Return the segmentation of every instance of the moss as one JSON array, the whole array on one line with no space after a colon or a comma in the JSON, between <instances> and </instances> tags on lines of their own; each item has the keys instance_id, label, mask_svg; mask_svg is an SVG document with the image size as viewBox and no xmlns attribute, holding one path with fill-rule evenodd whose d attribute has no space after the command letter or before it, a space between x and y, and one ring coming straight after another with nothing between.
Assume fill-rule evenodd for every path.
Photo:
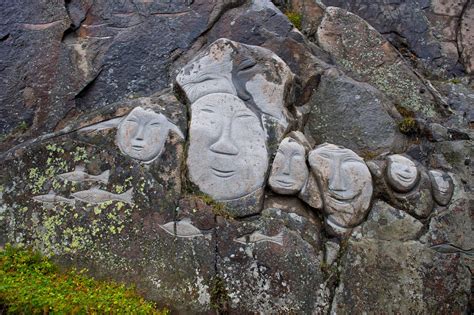
<instances>
[{"instance_id":1,"label":"moss","mask_svg":"<svg viewBox=\"0 0 474 315\"><path fill-rule=\"evenodd\" d=\"M453 84L458 84L462 83L462 80L458 78L454 78L448 81Z\"/></svg>"},{"instance_id":2,"label":"moss","mask_svg":"<svg viewBox=\"0 0 474 315\"><path fill-rule=\"evenodd\" d=\"M411 118L412 117L407 117L398 122L398 127L399 129L403 134L410 135L416 134L418 131L418 127L415 119Z\"/></svg>"},{"instance_id":3,"label":"moss","mask_svg":"<svg viewBox=\"0 0 474 315\"><path fill-rule=\"evenodd\" d=\"M291 23L298 29L301 30L302 22L302 15L299 13L292 11L287 11L285 14L288 18Z\"/></svg>"},{"instance_id":4,"label":"moss","mask_svg":"<svg viewBox=\"0 0 474 315\"><path fill-rule=\"evenodd\" d=\"M219 202L215 200L210 196L206 194L200 194L195 196L202 200L205 204L212 207L212 210L215 215L221 216L225 218L230 218L226 210L225 204Z\"/></svg>"},{"instance_id":5,"label":"moss","mask_svg":"<svg viewBox=\"0 0 474 315\"><path fill-rule=\"evenodd\" d=\"M61 273L57 267L49 260L30 250L21 250L7 245L5 249L0 252L0 303L7 307L7 312L14 314L96 314L100 313L113 314L121 313L148 314L169 314L166 309L158 311L153 303L146 301L131 288L127 288L122 284L112 282L98 281L84 275L86 270L79 271L73 270Z\"/></svg>"},{"instance_id":6,"label":"moss","mask_svg":"<svg viewBox=\"0 0 474 315\"><path fill-rule=\"evenodd\" d=\"M209 294L210 292L210 301L211 307L218 311L219 313L224 312L228 309L228 301L229 299L224 280L219 277L215 277L212 281L210 286Z\"/></svg>"}]
</instances>

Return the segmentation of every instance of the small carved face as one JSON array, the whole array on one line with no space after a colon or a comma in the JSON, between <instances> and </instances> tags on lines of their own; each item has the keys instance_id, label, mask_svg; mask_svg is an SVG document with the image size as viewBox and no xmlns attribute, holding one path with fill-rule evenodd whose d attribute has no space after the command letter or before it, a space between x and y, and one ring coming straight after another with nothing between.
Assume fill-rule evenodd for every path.
<instances>
[{"instance_id":1,"label":"small carved face","mask_svg":"<svg viewBox=\"0 0 474 315\"><path fill-rule=\"evenodd\" d=\"M191 105L190 144L187 163L191 180L203 191L217 200L229 200L239 198L251 193L263 186L265 176L268 166L268 155L266 145L266 134L257 116L237 97L229 94L219 93L214 93L201 98Z\"/></svg>"},{"instance_id":2,"label":"small carved face","mask_svg":"<svg viewBox=\"0 0 474 315\"><path fill-rule=\"evenodd\" d=\"M129 114L118 126L117 137L117 143L122 153L140 161L151 162L159 156L163 148L169 132L169 123L165 116L154 112L150 110L145 110L140 107L136 107Z\"/></svg>"},{"instance_id":3,"label":"small carved face","mask_svg":"<svg viewBox=\"0 0 474 315\"><path fill-rule=\"evenodd\" d=\"M352 151L348 149L331 144L323 144L310 152L308 159L312 170L315 174L321 184L325 210L327 216L326 221L329 221L331 225L335 225L343 228L352 227L360 223L364 218L370 204L373 189L370 172L363 159Z\"/></svg>"},{"instance_id":4,"label":"small carved face","mask_svg":"<svg viewBox=\"0 0 474 315\"><path fill-rule=\"evenodd\" d=\"M285 138L280 144L273 163L269 183L270 187L276 192L282 194L294 194L300 191L307 180L309 172L306 164L305 157L306 153L304 147L293 139L291 138Z\"/></svg>"},{"instance_id":5,"label":"small carved face","mask_svg":"<svg viewBox=\"0 0 474 315\"><path fill-rule=\"evenodd\" d=\"M446 173L436 170L431 170L429 173L432 185L433 194L434 200L440 205L444 206L448 204L452 197L454 189L454 184L452 178Z\"/></svg>"},{"instance_id":6,"label":"small carved face","mask_svg":"<svg viewBox=\"0 0 474 315\"><path fill-rule=\"evenodd\" d=\"M414 162L407 158L401 155L396 154L388 157L387 176L388 182L393 189L399 192L405 193L411 190L417 183L419 179L419 172Z\"/></svg>"}]
</instances>

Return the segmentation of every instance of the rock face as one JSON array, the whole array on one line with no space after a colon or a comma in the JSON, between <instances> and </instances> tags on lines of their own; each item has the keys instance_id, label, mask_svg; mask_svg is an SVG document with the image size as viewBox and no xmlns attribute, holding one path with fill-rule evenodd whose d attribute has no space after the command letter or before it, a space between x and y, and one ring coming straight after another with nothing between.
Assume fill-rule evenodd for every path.
<instances>
[{"instance_id":1,"label":"rock face","mask_svg":"<svg viewBox=\"0 0 474 315\"><path fill-rule=\"evenodd\" d=\"M0 243L31 247L54 258L62 267L87 268L90 275L135 285L145 297L178 313L302 313L306 314L353 313L472 313L473 227L471 102L474 98L470 78L456 77L448 82L443 77L469 71L471 4L461 1L341 2L348 10L360 9L374 27L353 13L310 0L273 1L284 13L268 0L239 1L41 1L20 5L4 1L0 6L0 77L0 120L2 135L0 164ZM416 58L400 46L399 37L405 37L406 48L417 54ZM423 76L439 76L434 86ZM392 14L381 21L377 10Z\"/></svg>"}]
</instances>

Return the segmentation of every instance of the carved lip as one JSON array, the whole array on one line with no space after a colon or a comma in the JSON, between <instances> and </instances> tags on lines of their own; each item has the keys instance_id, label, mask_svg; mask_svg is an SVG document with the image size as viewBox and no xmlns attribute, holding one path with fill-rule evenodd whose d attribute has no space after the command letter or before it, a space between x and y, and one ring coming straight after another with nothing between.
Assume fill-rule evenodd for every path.
<instances>
[{"instance_id":1,"label":"carved lip","mask_svg":"<svg viewBox=\"0 0 474 315\"><path fill-rule=\"evenodd\" d=\"M132 145L132 149L136 151L142 151L144 147L140 145Z\"/></svg>"},{"instance_id":2,"label":"carved lip","mask_svg":"<svg viewBox=\"0 0 474 315\"><path fill-rule=\"evenodd\" d=\"M353 194L342 194L335 192L331 191L329 194L330 199L334 201L335 203L344 204L350 203L353 200L359 195L359 193Z\"/></svg>"},{"instance_id":3,"label":"carved lip","mask_svg":"<svg viewBox=\"0 0 474 315\"><path fill-rule=\"evenodd\" d=\"M212 167L211 166L211 170L214 175L221 178L229 178L235 175L236 171L234 170L222 170Z\"/></svg>"},{"instance_id":4,"label":"carved lip","mask_svg":"<svg viewBox=\"0 0 474 315\"><path fill-rule=\"evenodd\" d=\"M409 182L413 181L413 176L411 174L407 175L403 175L402 173L398 173L397 176L401 181L405 182Z\"/></svg>"},{"instance_id":5,"label":"carved lip","mask_svg":"<svg viewBox=\"0 0 474 315\"><path fill-rule=\"evenodd\" d=\"M294 183L293 182L280 179L276 179L276 182L280 185L284 187L289 187L293 186Z\"/></svg>"}]
</instances>

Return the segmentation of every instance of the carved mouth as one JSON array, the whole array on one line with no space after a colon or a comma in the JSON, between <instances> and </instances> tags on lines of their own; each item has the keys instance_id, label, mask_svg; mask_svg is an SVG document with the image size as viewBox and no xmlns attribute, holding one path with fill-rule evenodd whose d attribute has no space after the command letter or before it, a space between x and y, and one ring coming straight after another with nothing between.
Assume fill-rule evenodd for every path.
<instances>
[{"instance_id":1,"label":"carved mouth","mask_svg":"<svg viewBox=\"0 0 474 315\"><path fill-rule=\"evenodd\" d=\"M277 179L276 181L280 186L288 188L293 186L293 182L285 181L286 180Z\"/></svg>"},{"instance_id":2,"label":"carved mouth","mask_svg":"<svg viewBox=\"0 0 474 315\"><path fill-rule=\"evenodd\" d=\"M132 145L132 149L135 151L139 151L138 152L143 150L144 147L140 145Z\"/></svg>"},{"instance_id":3,"label":"carved mouth","mask_svg":"<svg viewBox=\"0 0 474 315\"><path fill-rule=\"evenodd\" d=\"M211 167L211 170L214 175L221 178L229 178L235 175L236 171L232 170L223 170L217 169L213 167Z\"/></svg>"},{"instance_id":4,"label":"carved mouth","mask_svg":"<svg viewBox=\"0 0 474 315\"><path fill-rule=\"evenodd\" d=\"M334 201L335 203L340 204L345 204L349 203L356 198L359 194L342 194L335 192L330 192L330 199Z\"/></svg>"},{"instance_id":5,"label":"carved mouth","mask_svg":"<svg viewBox=\"0 0 474 315\"><path fill-rule=\"evenodd\" d=\"M404 182L411 182L413 180L413 176L411 174L405 175L398 173L400 174L397 174L399 179Z\"/></svg>"}]
</instances>

